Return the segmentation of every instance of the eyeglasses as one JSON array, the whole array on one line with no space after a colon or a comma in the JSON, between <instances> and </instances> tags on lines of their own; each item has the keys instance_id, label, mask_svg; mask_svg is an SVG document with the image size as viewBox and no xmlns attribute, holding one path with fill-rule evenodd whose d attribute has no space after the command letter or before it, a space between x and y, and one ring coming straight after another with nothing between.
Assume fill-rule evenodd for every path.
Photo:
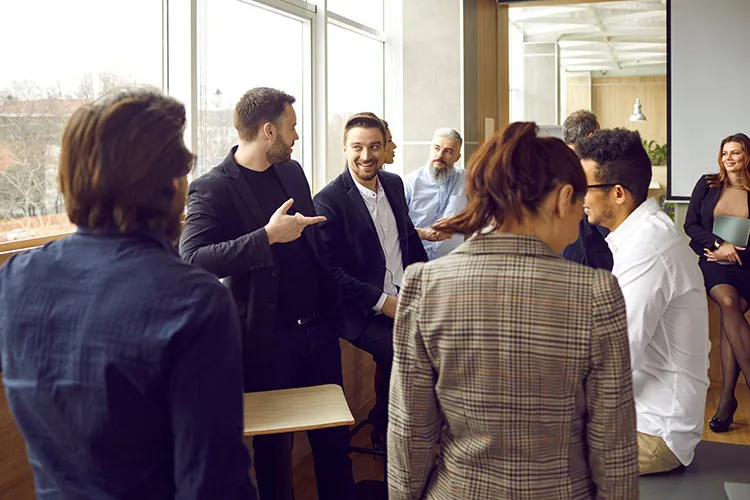
<instances>
[{"instance_id":1,"label":"eyeglasses","mask_svg":"<svg viewBox=\"0 0 750 500\"><path fill-rule=\"evenodd\" d=\"M609 188L614 187L619 185L620 186L624 189L632 192L632 190L626 186L620 183L606 183L602 184L597 184L587 185L587 190L597 188Z\"/></svg>"}]
</instances>

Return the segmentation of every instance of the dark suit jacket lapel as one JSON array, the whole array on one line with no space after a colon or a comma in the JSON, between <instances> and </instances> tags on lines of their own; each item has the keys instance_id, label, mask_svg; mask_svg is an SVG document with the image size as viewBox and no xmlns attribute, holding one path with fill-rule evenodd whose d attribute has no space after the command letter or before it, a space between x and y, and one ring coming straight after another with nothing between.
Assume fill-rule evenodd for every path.
<instances>
[{"instance_id":1,"label":"dark suit jacket lapel","mask_svg":"<svg viewBox=\"0 0 750 500\"><path fill-rule=\"evenodd\" d=\"M379 175L378 178L382 185L395 219L399 238L399 241L405 268L408 261L408 249L407 247L408 235L406 234L407 226L405 218L401 209L405 203L405 199L399 200L399 195L397 187L391 183L391 181L384 176Z\"/></svg>"},{"instance_id":2,"label":"dark suit jacket lapel","mask_svg":"<svg viewBox=\"0 0 750 500\"><path fill-rule=\"evenodd\" d=\"M240 198L248 209L249 213L255 220L257 227L264 226L267 221L256 200L246 180L241 177L244 174L239 170L244 167L239 166L233 159L233 154L236 148L233 148L229 155L224 161L225 171L232 181L231 185L238 194Z\"/></svg>"}]
</instances>

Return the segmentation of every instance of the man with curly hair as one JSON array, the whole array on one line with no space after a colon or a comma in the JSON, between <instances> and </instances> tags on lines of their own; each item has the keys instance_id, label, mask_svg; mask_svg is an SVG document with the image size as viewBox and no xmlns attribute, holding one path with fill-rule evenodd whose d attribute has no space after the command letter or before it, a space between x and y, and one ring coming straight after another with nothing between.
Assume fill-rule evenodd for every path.
<instances>
[{"instance_id":1,"label":"man with curly hair","mask_svg":"<svg viewBox=\"0 0 750 500\"><path fill-rule=\"evenodd\" d=\"M652 173L651 164L638 132L623 129L598 131L575 146L589 183L583 208L590 223L602 225L611 231L606 240L613 254L613 275L618 279L626 304L639 448L639 466L641 474L657 473L689 465L694 457L694 450L702 436L706 395L709 346L707 305L702 276L695 258L686 241L677 231L672 221L660 208L655 199L647 197Z\"/></svg>"}]
</instances>

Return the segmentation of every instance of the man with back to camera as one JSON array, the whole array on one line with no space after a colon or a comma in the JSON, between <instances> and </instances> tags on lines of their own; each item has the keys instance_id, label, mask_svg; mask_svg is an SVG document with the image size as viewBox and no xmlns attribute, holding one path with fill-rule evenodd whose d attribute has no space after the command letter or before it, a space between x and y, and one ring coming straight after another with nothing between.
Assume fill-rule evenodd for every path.
<instances>
[{"instance_id":1,"label":"man with back to camera","mask_svg":"<svg viewBox=\"0 0 750 500\"><path fill-rule=\"evenodd\" d=\"M341 355L338 338L338 290L322 258L317 224L326 218L316 216L308 184L301 166L291 159L292 147L297 139L294 97L276 89L261 87L248 90L235 106L234 121L240 144L233 147L223 162L191 184L185 229L179 246L183 259L225 279L239 308L243 329L243 358L245 374L245 391L260 391L328 384L342 385ZM321 499L347 499L353 497L353 482L349 446L349 432L345 426L307 432L312 449L318 494ZM291 440L289 435L255 436L253 442L259 491L262 499L276 498L276 485L288 486L282 495L291 499ZM278 463L286 464L283 468L274 467Z\"/></svg>"},{"instance_id":2,"label":"man with back to camera","mask_svg":"<svg viewBox=\"0 0 750 500\"><path fill-rule=\"evenodd\" d=\"M393 355L392 334L399 289L404 270L410 263L427 261L427 256L409 218L401 179L398 175L381 170L385 159L386 131L382 121L367 114L361 113L348 118L344 132L344 150L347 164L345 170L315 196L315 205L318 213L326 217L320 228L333 277L340 285L347 324L342 336L349 342L371 354L374 360L383 373L376 381L376 401L369 418L376 427L371 435L375 447L384 443L387 424L389 381Z\"/></svg>"},{"instance_id":3,"label":"man with back to camera","mask_svg":"<svg viewBox=\"0 0 750 500\"><path fill-rule=\"evenodd\" d=\"M67 498L251 500L258 497L249 477L250 459L242 439L243 417L240 323L229 293L214 277L180 261L173 244L179 235L188 174L195 158L184 144L185 109L182 104L154 89L122 89L84 105L71 115L63 133L58 177L69 220L78 227L73 235L16 256L0 268L0 344L6 392L14 418L25 440L38 500Z\"/></svg>"},{"instance_id":4,"label":"man with back to camera","mask_svg":"<svg viewBox=\"0 0 750 500\"><path fill-rule=\"evenodd\" d=\"M612 254L605 240L609 231L601 226L590 224L584 213L579 226L579 235L578 240L566 247L561 254L564 259L597 268L612 271ZM574 151L577 143L591 135L600 128L596 115L590 111L580 110L569 115L563 123L563 140Z\"/></svg>"},{"instance_id":5,"label":"man with back to camera","mask_svg":"<svg viewBox=\"0 0 750 500\"><path fill-rule=\"evenodd\" d=\"M408 175L404 181L406 198L409 209L409 215L420 237L430 260L446 255L464 241L463 235L452 235L432 229L432 225L442 218L455 215L463 210L467 204L464 192L465 170L454 165L461 157L462 137L456 130L449 128L440 128L434 131L427 162L424 166Z\"/></svg>"},{"instance_id":6,"label":"man with back to camera","mask_svg":"<svg viewBox=\"0 0 750 500\"><path fill-rule=\"evenodd\" d=\"M600 224L611 231L606 240L612 252L614 261L612 272L619 282L626 304L638 437L640 474L662 472L689 465L694 457L694 450L702 436L708 378L707 374L709 349L707 304L703 278L694 255L687 242L677 231L672 221L659 207L655 199L647 199L652 167L638 132L624 129L600 130L577 144L576 149L587 177L588 189L584 202L584 210L591 224Z\"/></svg>"}]
</instances>

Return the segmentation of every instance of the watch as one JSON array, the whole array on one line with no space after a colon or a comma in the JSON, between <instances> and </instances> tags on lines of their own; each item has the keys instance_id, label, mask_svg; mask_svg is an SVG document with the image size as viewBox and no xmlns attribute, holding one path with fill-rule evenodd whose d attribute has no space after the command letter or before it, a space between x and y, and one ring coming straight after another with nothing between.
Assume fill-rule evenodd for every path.
<instances>
[{"instance_id":1,"label":"watch","mask_svg":"<svg viewBox=\"0 0 750 500\"><path fill-rule=\"evenodd\" d=\"M713 249L717 251L724 242L724 240L720 238L717 238L714 243L713 245Z\"/></svg>"}]
</instances>

